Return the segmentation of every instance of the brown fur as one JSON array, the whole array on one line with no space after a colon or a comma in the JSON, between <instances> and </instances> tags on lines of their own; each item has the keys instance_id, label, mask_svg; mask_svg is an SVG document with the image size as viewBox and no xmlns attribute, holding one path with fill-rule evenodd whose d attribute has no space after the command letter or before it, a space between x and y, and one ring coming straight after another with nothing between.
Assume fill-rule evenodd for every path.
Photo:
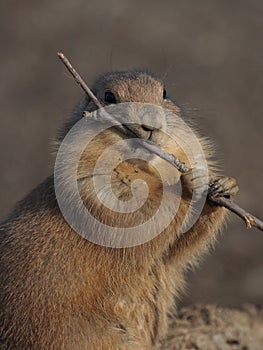
<instances>
[{"instance_id":1,"label":"brown fur","mask_svg":"<svg viewBox=\"0 0 263 350\"><path fill-rule=\"evenodd\" d=\"M91 243L80 236L65 221L58 207L54 190L54 178L50 176L24 199L18 205L1 227L1 317L3 321L2 342L3 349L30 349L41 350L51 349L138 350L159 348L166 336L168 324L168 314L173 311L175 299L184 287L184 270L201 256L215 240L216 234L224 222L225 212L223 208L212 206L207 202L199 219L187 233L180 235L179 230L189 206L189 194L191 190L191 182L185 176L183 196L177 215L166 229L154 239L142 245L124 249L108 248ZM112 177L113 189L117 197L124 200L130 198L130 184L134 179L143 178L149 186L149 197L141 210L133 214L120 214L117 218L110 210L106 209L96 200L92 185L91 171L97 158L103 150L123 137L110 128L91 142L81 157L78 171L79 187L82 198L95 216L106 223L114 225L119 224L126 227L151 216L157 209L162 191L161 180L153 168L143 161L129 161L121 163L115 170ZM180 110L171 100L162 98L163 88L162 82L150 75L142 72L116 72L101 77L94 86L94 90L99 99L103 100L105 90L113 91L119 102L143 102L161 106L179 114ZM61 133L60 140L75 122L80 119L83 110L93 111L96 107L85 97L80 103ZM188 163L183 151L174 141L165 140L163 148ZM208 143L199 137L211 169L210 176L214 176ZM167 171L172 173L174 181L179 181L180 174L164 161L157 159ZM67 182L71 179L71 174L67 174Z\"/></svg>"}]
</instances>

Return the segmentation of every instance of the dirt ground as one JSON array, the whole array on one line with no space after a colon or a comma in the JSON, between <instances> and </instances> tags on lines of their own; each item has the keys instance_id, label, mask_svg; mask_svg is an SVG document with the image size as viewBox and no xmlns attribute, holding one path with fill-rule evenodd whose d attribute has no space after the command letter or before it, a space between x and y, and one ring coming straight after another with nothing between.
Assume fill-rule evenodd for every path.
<instances>
[{"instance_id":1,"label":"dirt ground","mask_svg":"<svg viewBox=\"0 0 263 350\"><path fill-rule=\"evenodd\" d=\"M237 200L239 204L259 216L263 217L263 188L262 183L263 159L262 155L263 141L263 60L263 2L259 0L208 0L190 1L169 0L164 2L145 0L109 0L41 1L25 0L20 2L11 0L0 3L1 78L0 83L0 158L1 162L0 183L0 217L4 218L16 202L41 181L52 171L52 160L49 145L58 127L70 112L81 93L55 55L60 49L70 57L87 82L91 83L96 76L106 71L128 69L136 67L147 68L159 75L165 80L168 95L172 96L199 125L204 134L214 140L224 173L238 179L240 190ZM193 302L214 303L225 306L237 306L246 302L262 304L263 296L263 233L255 230L248 231L241 220L232 215L232 220L219 240L215 250L196 271L190 273L187 294L181 301L182 306Z\"/></svg>"},{"instance_id":2,"label":"dirt ground","mask_svg":"<svg viewBox=\"0 0 263 350\"><path fill-rule=\"evenodd\" d=\"M162 347L162 350L262 350L263 346L263 310L252 305L246 304L240 309L227 309L212 305L202 305L198 304L191 307L185 307L181 309L176 320L171 320L169 335L165 343Z\"/></svg>"}]
</instances>

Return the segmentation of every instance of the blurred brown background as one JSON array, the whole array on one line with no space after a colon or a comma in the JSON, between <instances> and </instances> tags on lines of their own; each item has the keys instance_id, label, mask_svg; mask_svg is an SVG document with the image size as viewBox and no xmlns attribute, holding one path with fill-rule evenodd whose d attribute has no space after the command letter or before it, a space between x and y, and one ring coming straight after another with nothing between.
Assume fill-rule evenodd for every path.
<instances>
[{"instance_id":1,"label":"blurred brown background","mask_svg":"<svg viewBox=\"0 0 263 350\"><path fill-rule=\"evenodd\" d=\"M239 204L259 216L263 217L262 155L263 141L263 39L263 2L259 0L188 0L146 1L130 0L89 1L75 0L35 1L31 0L0 2L1 24L1 62L0 99L1 103L0 148L1 167L0 182L0 217L4 218L17 201L42 180L53 170L49 144L62 120L67 116L82 93L56 57L57 50L65 52L89 83L99 74L112 69L147 68L164 77L168 93L196 119L200 121L203 131L218 144L218 153L223 162L225 173L237 178L241 189L237 199ZM242 221L232 214L232 221L219 241L215 251L205 259L199 270L189 274L189 284L187 296L181 299L184 304L195 301L214 302L224 305L236 306L244 302L263 303L263 233L257 230L247 231Z\"/></svg>"}]
</instances>

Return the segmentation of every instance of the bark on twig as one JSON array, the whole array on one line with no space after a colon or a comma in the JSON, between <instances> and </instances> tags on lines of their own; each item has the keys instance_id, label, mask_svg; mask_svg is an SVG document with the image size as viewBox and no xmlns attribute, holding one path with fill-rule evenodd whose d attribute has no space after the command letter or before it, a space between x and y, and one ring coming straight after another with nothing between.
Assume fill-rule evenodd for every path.
<instances>
[{"instance_id":1,"label":"bark on twig","mask_svg":"<svg viewBox=\"0 0 263 350\"><path fill-rule=\"evenodd\" d=\"M224 207L228 209L240 217L244 220L248 229L255 227L262 231L263 231L263 222L230 200L224 197L217 197L209 196L210 201L216 204ZM150 152L155 154L169 163L173 166L179 171L184 174L192 170L186 166L186 165L173 155L169 154L164 151L159 147L151 142L140 139L140 145ZM71 64L64 54L59 52L58 56L67 68L74 78L77 83L81 86L84 91L91 99L94 103L99 109L104 107ZM103 109L103 117L105 121L114 122L114 127L121 133L129 137L137 138L137 135L131 130L125 126L120 123L108 113ZM89 116L89 112L84 112L83 115L87 117Z\"/></svg>"},{"instance_id":2,"label":"bark on twig","mask_svg":"<svg viewBox=\"0 0 263 350\"><path fill-rule=\"evenodd\" d=\"M90 89L85 82L73 67L69 61L63 53L59 52L57 54L58 56L67 68L74 78L76 82L80 85L86 94L94 101L95 105L99 108L103 107L102 106L97 98Z\"/></svg>"},{"instance_id":3,"label":"bark on twig","mask_svg":"<svg viewBox=\"0 0 263 350\"><path fill-rule=\"evenodd\" d=\"M248 229L251 229L252 227L253 226L257 228L262 231L263 231L263 222L256 217L237 205L236 203L224 197L209 197L210 200L219 205L225 207L237 215L244 220Z\"/></svg>"}]
</instances>

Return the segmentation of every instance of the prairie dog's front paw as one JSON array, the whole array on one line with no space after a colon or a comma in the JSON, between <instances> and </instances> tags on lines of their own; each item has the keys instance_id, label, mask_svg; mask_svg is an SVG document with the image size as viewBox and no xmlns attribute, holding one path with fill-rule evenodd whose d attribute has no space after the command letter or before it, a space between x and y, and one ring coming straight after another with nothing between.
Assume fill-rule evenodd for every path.
<instances>
[{"instance_id":1,"label":"prairie dog's front paw","mask_svg":"<svg viewBox=\"0 0 263 350\"><path fill-rule=\"evenodd\" d=\"M236 179L229 177L221 177L214 180L209 184L208 195L208 196L212 198L221 197L230 198L236 194L237 194L238 190L239 190Z\"/></svg>"}]
</instances>

